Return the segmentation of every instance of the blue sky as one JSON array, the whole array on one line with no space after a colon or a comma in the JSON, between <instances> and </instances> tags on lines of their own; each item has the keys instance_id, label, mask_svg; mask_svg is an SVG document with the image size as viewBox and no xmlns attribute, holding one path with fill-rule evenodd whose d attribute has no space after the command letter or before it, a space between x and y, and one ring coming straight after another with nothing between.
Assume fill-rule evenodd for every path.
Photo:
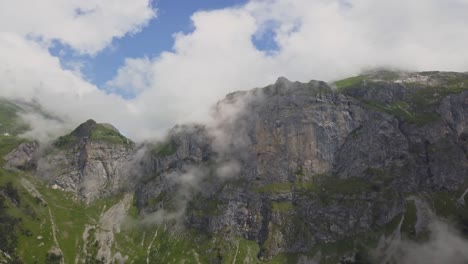
<instances>
[{"instance_id":1,"label":"blue sky","mask_svg":"<svg viewBox=\"0 0 468 264\"><path fill-rule=\"evenodd\" d=\"M68 47L57 42L49 49L52 55L59 57L64 67L70 67L70 63L78 61L83 65L82 72L87 80L97 85L98 87L103 85L115 76L118 68L124 64L125 58L138 58L146 56L150 58L156 57L163 51L167 51L171 50L173 43L173 34L177 32L182 32L187 33L192 31L193 27L190 19L191 15L197 11L218 9L228 7L244 4L247 0L159 0L153 2L153 6L157 9L157 18L151 20L149 24L139 33L132 35L128 35L120 39L114 39L111 46L94 56L85 55L81 56ZM260 48L274 48L274 43L271 39L272 33L268 32L260 39L254 39L254 44Z\"/></svg>"}]
</instances>

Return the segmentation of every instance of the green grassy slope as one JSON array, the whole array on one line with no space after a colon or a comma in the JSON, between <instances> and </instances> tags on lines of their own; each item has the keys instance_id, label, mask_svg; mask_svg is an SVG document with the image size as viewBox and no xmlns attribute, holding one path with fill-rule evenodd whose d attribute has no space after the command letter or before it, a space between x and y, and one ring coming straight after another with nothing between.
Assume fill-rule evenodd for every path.
<instances>
[{"instance_id":1,"label":"green grassy slope","mask_svg":"<svg viewBox=\"0 0 468 264\"><path fill-rule=\"evenodd\" d=\"M367 108L387 113L393 115L399 119L421 126L440 120L440 116L434 110L446 96L463 92L468 90L468 76L457 73L431 73L433 72L419 73L422 75L431 75L432 81L425 82L423 81L405 81L400 80L396 82L399 78L398 73L390 71L380 71L376 77L372 75L360 75L334 82L332 85L336 86L338 92L352 95L349 92L355 89L369 89L384 90L389 88L384 85L391 84L397 84L402 85L408 88L408 96L400 101L389 103L384 103L373 100L367 100L363 98L355 98L362 102Z\"/></svg>"}]
</instances>

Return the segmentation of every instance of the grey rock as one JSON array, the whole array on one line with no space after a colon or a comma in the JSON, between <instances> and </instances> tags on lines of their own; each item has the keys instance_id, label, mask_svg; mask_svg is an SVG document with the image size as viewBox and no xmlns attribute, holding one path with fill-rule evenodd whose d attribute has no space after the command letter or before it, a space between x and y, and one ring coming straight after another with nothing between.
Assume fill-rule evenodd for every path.
<instances>
[{"instance_id":1,"label":"grey rock","mask_svg":"<svg viewBox=\"0 0 468 264\"><path fill-rule=\"evenodd\" d=\"M455 78L468 79L464 74L430 72L426 73L404 73L392 74L381 72L368 75L364 80L342 91L336 91L325 83L316 81L305 83L291 82L284 78L265 88L231 94L218 104L218 110L225 104L236 106L237 101L243 100L242 109L233 120L217 125L223 128L223 138L229 150L227 155L240 163L240 172L233 178L204 182L203 191L195 195L184 213L186 226L226 236L240 236L257 242L261 249L259 257L266 260L280 253L307 253L318 243L329 243L356 236L371 229L382 228L405 210L405 197L413 193L441 190L455 190L467 180L468 91L439 96L449 81ZM177 133L178 141L183 142L172 155L164 156L153 153L146 171L150 176L136 191L139 209L148 213L166 207L167 201L161 200L161 193L176 193L180 186L168 184L168 175L189 165L205 166L211 162L215 164L225 153L215 146L217 139L208 128ZM417 101L419 94L435 98L422 104ZM435 113L442 118L422 119L424 113ZM397 108L402 101L406 102L408 109ZM232 144L234 138L240 139L237 144ZM442 91L430 92L442 86ZM397 112L393 109L407 111L408 113Z\"/></svg>"},{"instance_id":2,"label":"grey rock","mask_svg":"<svg viewBox=\"0 0 468 264\"><path fill-rule=\"evenodd\" d=\"M88 202L100 197L104 197L117 192L122 188L123 184L126 180L134 151L134 147L130 145L113 144L83 140L71 149L66 149L54 148L47 154L38 159L35 175L48 181L50 185L75 194L81 199Z\"/></svg>"},{"instance_id":3,"label":"grey rock","mask_svg":"<svg viewBox=\"0 0 468 264\"><path fill-rule=\"evenodd\" d=\"M29 169L34 166L34 162L35 154L39 146L38 142L25 142L27 143L22 143L15 149L6 155L4 159L9 166L15 168L25 170Z\"/></svg>"}]
</instances>

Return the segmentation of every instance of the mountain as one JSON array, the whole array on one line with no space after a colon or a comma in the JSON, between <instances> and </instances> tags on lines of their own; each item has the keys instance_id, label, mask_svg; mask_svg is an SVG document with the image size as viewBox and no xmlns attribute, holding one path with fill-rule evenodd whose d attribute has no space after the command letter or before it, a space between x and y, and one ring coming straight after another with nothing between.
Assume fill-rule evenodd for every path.
<instances>
[{"instance_id":1,"label":"mountain","mask_svg":"<svg viewBox=\"0 0 468 264\"><path fill-rule=\"evenodd\" d=\"M88 120L73 131L44 146L36 142L5 134L0 138L3 161L0 180L0 217L7 220L0 227L7 243L0 246L0 262L35 263L416 263L466 262L468 258L459 247L468 245L463 238L468 235L468 212L465 195L468 191L468 74L449 72L401 72L381 70L328 84L319 80L306 83L292 82L284 78L269 86L230 94L215 106L214 125L180 125L173 128L163 142L135 143L121 135L114 127ZM1 117L12 117L17 110L12 102L0 101ZM442 234L449 251L434 246ZM417 253L428 246L433 257L427 259ZM442 231L441 226L448 226L458 231Z\"/></svg>"}]
</instances>

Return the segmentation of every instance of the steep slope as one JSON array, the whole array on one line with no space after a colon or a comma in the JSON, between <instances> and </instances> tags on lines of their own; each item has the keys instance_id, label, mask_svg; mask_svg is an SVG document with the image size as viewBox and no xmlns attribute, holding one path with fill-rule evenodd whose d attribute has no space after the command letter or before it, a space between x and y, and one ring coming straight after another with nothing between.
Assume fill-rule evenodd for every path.
<instances>
[{"instance_id":1,"label":"steep slope","mask_svg":"<svg viewBox=\"0 0 468 264\"><path fill-rule=\"evenodd\" d=\"M22 121L18 115L23 111L22 108L13 102L0 98L0 154L2 157L16 147L22 140L15 136L27 130L27 126ZM0 164L3 164L3 160L0 160Z\"/></svg>"},{"instance_id":2,"label":"steep slope","mask_svg":"<svg viewBox=\"0 0 468 264\"><path fill-rule=\"evenodd\" d=\"M15 104L8 101L4 99L0 99L0 135L5 136L12 135L16 135L23 130L20 121L18 117L18 112L20 112L21 108Z\"/></svg>"},{"instance_id":3,"label":"steep slope","mask_svg":"<svg viewBox=\"0 0 468 264\"><path fill-rule=\"evenodd\" d=\"M52 189L42 181L27 173L10 172L0 168L0 200L4 200L4 207L0 210L0 214L4 213L10 221L2 221L1 226L11 226L7 233L1 233L10 237L9 244L0 243L0 263L108 263L113 260L117 263L127 255L132 254L132 260L139 258L131 250L121 246L117 249L114 248L119 246L116 236L120 233L120 223L126 218L131 205L132 195L125 195L120 193L108 198L103 198L87 203L77 200L75 196L70 193ZM15 199L3 194L3 188L8 188L14 194ZM110 217L113 223L119 227L115 227L108 222ZM1 252L7 253L11 258L8 257ZM109 245L113 246L111 252Z\"/></svg>"}]
</instances>

